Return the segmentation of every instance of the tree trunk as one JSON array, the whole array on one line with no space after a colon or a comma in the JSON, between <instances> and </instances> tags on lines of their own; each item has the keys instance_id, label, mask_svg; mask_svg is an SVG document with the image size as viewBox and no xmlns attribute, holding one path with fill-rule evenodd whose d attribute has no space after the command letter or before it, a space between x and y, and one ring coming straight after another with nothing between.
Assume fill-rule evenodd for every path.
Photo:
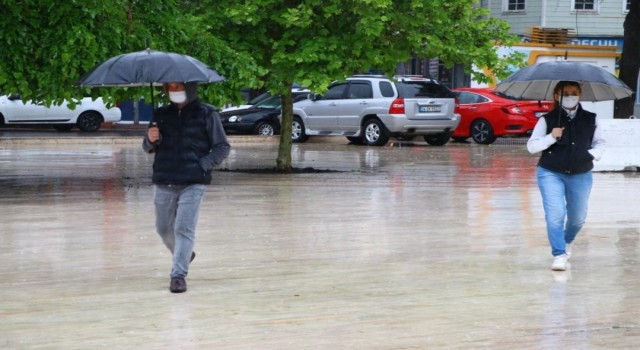
<instances>
[{"instance_id":1,"label":"tree trunk","mask_svg":"<svg viewBox=\"0 0 640 350\"><path fill-rule=\"evenodd\" d=\"M293 101L291 89L292 84L288 81L285 86L287 86L286 93L281 96L281 108L282 112L280 132L280 139L278 155L276 161L276 167L279 172L288 173L292 171L291 157L292 141L292 130L293 114L292 107Z\"/></svg>"},{"instance_id":2,"label":"tree trunk","mask_svg":"<svg viewBox=\"0 0 640 350\"><path fill-rule=\"evenodd\" d=\"M619 78L637 93L638 85L637 87L638 73L640 70L640 0L631 0L630 10L626 16L624 24L624 33L623 50L620 61L620 71ZM634 97L626 98L615 102L615 111L614 118L627 118L633 114Z\"/></svg>"}]
</instances>

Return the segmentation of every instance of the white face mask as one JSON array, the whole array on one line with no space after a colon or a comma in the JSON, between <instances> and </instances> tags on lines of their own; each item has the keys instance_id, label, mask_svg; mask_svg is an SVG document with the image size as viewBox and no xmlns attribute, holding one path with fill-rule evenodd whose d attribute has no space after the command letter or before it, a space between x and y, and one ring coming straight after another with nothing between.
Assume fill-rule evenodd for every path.
<instances>
[{"instance_id":1,"label":"white face mask","mask_svg":"<svg viewBox=\"0 0 640 350\"><path fill-rule=\"evenodd\" d=\"M576 107L579 101L579 97L577 96L563 96L562 99L562 107L563 107L570 110Z\"/></svg>"},{"instance_id":2,"label":"white face mask","mask_svg":"<svg viewBox=\"0 0 640 350\"><path fill-rule=\"evenodd\" d=\"M169 98L173 103L180 104L181 104L187 101L186 91L173 91L169 92Z\"/></svg>"}]
</instances>

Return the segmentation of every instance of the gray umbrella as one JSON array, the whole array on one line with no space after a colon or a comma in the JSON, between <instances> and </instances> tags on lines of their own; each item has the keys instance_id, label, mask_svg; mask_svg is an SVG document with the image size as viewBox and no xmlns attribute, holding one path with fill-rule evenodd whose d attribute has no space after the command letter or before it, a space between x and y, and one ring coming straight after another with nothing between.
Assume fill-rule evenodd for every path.
<instances>
[{"instance_id":1,"label":"gray umbrella","mask_svg":"<svg viewBox=\"0 0 640 350\"><path fill-rule=\"evenodd\" d=\"M190 56L176 53L148 50L118 55L113 57L98 65L76 82L76 86L91 87L125 86L147 86L151 84L156 86L171 82L179 82L186 83L190 82L205 83L221 81L225 80L218 72L202 62Z\"/></svg>"},{"instance_id":2,"label":"gray umbrella","mask_svg":"<svg viewBox=\"0 0 640 350\"><path fill-rule=\"evenodd\" d=\"M146 50L118 55L107 60L95 67L76 82L75 86L88 87L125 87L146 86L153 87L172 82L193 83L209 83L226 80L218 72L202 62L190 56L176 53L157 51L148 49ZM151 105L154 106L153 95L153 90L151 96Z\"/></svg>"},{"instance_id":3,"label":"gray umbrella","mask_svg":"<svg viewBox=\"0 0 640 350\"><path fill-rule=\"evenodd\" d=\"M564 61L551 61L532 65L521 69L498 84L495 90L515 97L533 100L553 100L553 89L559 81L575 81L580 83L582 88L580 100L592 102L614 100L630 97L634 91L612 74L601 68L587 63Z\"/></svg>"}]
</instances>

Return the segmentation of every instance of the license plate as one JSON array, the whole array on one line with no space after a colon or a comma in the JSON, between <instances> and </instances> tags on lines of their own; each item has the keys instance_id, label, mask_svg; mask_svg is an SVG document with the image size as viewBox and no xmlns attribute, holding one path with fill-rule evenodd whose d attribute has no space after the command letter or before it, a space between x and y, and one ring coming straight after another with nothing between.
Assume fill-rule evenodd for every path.
<instances>
[{"instance_id":1,"label":"license plate","mask_svg":"<svg viewBox=\"0 0 640 350\"><path fill-rule=\"evenodd\" d=\"M441 106L419 106L419 112L424 113L430 113L437 112L441 112Z\"/></svg>"}]
</instances>

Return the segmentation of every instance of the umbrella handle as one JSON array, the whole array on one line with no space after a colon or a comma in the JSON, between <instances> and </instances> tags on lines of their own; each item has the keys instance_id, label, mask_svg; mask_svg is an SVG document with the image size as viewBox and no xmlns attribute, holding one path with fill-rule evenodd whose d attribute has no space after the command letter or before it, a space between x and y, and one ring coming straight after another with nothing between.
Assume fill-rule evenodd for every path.
<instances>
[{"instance_id":1,"label":"umbrella handle","mask_svg":"<svg viewBox=\"0 0 640 350\"><path fill-rule=\"evenodd\" d=\"M561 95L560 99L559 104L560 109L558 115L557 126L560 127L561 123L563 107L562 109L563 95L562 91L561 90L560 97ZM559 140L559 138L556 139Z\"/></svg>"}]
</instances>

